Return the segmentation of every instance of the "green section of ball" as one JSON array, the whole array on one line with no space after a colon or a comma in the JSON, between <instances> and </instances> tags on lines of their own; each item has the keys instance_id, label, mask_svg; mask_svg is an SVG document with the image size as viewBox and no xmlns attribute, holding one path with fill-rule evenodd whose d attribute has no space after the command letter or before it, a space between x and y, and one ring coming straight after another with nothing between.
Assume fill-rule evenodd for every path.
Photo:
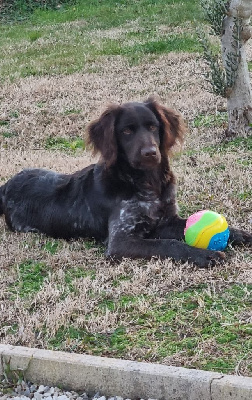
<instances>
[{"instance_id":1,"label":"green section of ball","mask_svg":"<svg viewBox=\"0 0 252 400\"><path fill-rule=\"evenodd\" d=\"M226 232L228 228L228 225L225 217L213 211L205 210L206 211L201 211L190 216L187 221L185 231L185 240L188 245L200 248L206 249L210 249L209 245L211 242L211 249L215 250L219 249L224 249L227 244L227 236ZM216 245L214 239L216 237Z\"/></svg>"}]
</instances>

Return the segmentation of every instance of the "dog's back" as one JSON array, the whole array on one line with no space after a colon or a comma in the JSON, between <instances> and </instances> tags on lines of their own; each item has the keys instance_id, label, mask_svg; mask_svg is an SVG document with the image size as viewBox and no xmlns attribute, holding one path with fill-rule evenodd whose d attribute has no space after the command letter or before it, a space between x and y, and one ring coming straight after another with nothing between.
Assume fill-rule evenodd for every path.
<instances>
[{"instance_id":1,"label":"dog's back","mask_svg":"<svg viewBox=\"0 0 252 400\"><path fill-rule=\"evenodd\" d=\"M6 185L4 185L0 187L0 215L2 215L4 211L3 210L3 193L5 186Z\"/></svg>"},{"instance_id":2,"label":"dog's back","mask_svg":"<svg viewBox=\"0 0 252 400\"><path fill-rule=\"evenodd\" d=\"M0 214L4 214L6 222L9 228L14 231L25 232L41 232L53 237L69 239L76 237L92 237L103 241L107 235L108 213L110 213L114 206L114 199L101 200L101 195L104 191L103 185L100 181L99 167L94 170L94 165L90 165L82 170L70 175L56 173L56 172L43 169L27 169L20 172L8 181L4 186L0 187ZM100 214L96 213L98 209L102 212Z\"/></svg>"}]
</instances>

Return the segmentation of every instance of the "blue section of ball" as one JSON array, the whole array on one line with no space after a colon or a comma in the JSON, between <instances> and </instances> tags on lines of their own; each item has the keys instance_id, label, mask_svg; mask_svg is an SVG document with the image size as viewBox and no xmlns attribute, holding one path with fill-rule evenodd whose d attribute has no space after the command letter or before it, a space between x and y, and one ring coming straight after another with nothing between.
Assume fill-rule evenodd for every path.
<instances>
[{"instance_id":1,"label":"blue section of ball","mask_svg":"<svg viewBox=\"0 0 252 400\"><path fill-rule=\"evenodd\" d=\"M229 229L227 228L226 230L220 233L215 234L211 239L209 243L208 248L209 250L220 251L224 250L227 246L228 241L230 233Z\"/></svg>"}]
</instances>

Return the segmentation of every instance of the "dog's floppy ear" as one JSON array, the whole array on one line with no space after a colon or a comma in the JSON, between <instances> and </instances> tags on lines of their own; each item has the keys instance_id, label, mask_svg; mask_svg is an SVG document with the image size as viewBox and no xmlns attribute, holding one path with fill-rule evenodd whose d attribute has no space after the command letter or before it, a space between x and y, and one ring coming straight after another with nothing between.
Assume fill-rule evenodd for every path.
<instances>
[{"instance_id":1,"label":"dog's floppy ear","mask_svg":"<svg viewBox=\"0 0 252 400\"><path fill-rule=\"evenodd\" d=\"M181 115L176 111L159 104L154 98L148 98L144 103L155 115L160 123L161 129L161 141L162 147L167 154L171 148L177 143L182 144L183 142L185 132L186 128L183 120Z\"/></svg>"},{"instance_id":2,"label":"dog's floppy ear","mask_svg":"<svg viewBox=\"0 0 252 400\"><path fill-rule=\"evenodd\" d=\"M88 139L88 143L93 145L94 153L100 152L104 161L105 161L106 167L108 167L115 163L117 156L117 144L115 134L115 120L118 113L120 109L120 105L114 105L112 104L105 110L99 118L90 123L87 129Z\"/></svg>"}]
</instances>

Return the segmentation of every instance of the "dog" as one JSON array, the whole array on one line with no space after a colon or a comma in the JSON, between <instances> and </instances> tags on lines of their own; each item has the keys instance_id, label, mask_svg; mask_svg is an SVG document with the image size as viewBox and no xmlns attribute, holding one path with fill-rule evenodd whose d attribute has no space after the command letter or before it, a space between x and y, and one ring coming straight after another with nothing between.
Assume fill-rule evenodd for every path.
<instances>
[{"instance_id":1,"label":"dog","mask_svg":"<svg viewBox=\"0 0 252 400\"><path fill-rule=\"evenodd\" d=\"M185 132L185 125L179 113L162 105L152 97L143 102L131 102L121 105L110 105L99 118L89 124L87 130L89 143L93 145L95 153L99 152L101 156L99 162L69 175L42 169L26 169L17 174L0 188L0 214L4 214L8 226L11 230L21 232L39 232L55 238L92 238L106 244L106 255L115 259L120 259L124 257L149 259L153 256L163 258L170 257L176 261L189 262L204 267L223 261L225 256L223 252L194 248L183 242L186 219L179 218L176 200L176 189L175 178L169 164L169 154L176 143L182 143ZM230 228L230 240L235 244L252 244L252 234L241 230Z\"/></svg>"}]
</instances>

